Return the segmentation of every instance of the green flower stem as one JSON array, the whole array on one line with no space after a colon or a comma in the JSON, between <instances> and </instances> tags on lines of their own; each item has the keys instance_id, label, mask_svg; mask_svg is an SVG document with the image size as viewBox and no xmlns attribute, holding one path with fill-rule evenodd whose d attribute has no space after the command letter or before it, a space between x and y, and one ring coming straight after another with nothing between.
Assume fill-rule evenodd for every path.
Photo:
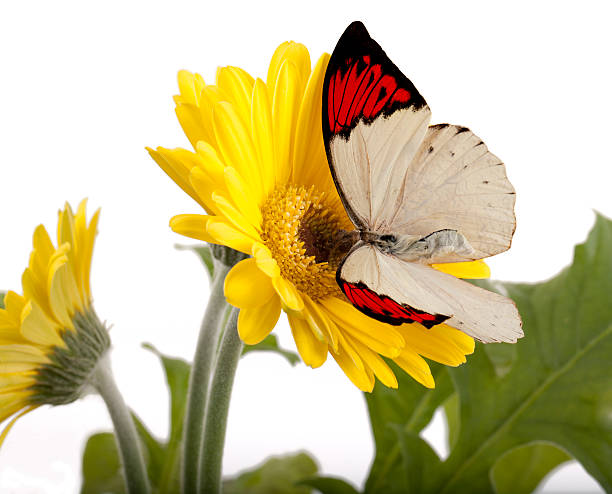
<instances>
[{"instance_id":1,"label":"green flower stem","mask_svg":"<svg viewBox=\"0 0 612 494\"><path fill-rule=\"evenodd\" d=\"M190 379L185 420L182 471L182 494L196 494L198 485L198 474L208 391L215 354L218 344L221 325L228 306L224 296L224 280L231 267L222 262L215 260L214 267L214 276L211 286L211 292L207 307L202 323L195 353Z\"/></svg>"},{"instance_id":2,"label":"green flower stem","mask_svg":"<svg viewBox=\"0 0 612 494\"><path fill-rule=\"evenodd\" d=\"M222 462L227 421L232 388L237 367L243 348L243 344L239 337L237 329L237 322L239 310L234 308L230 313L222 339L218 355L214 374L211 385L210 396L205 420L204 439L202 447L200 470L200 494L217 494L221 493L222 475Z\"/></svg>"},{"instance_id":3,"label":"green flower stem","mask_svg":"<svg viewBox=\"0 0 612 494\"><path fill-rule=\"evenodd\" d=\"M116 384L112 374L108 351L100 360L91 377L91 384L97 391L105 402L115 429L115 436L124 472L128 494L150 494L150 486L138 435L131 415Z\"/></svg>"}]
</instances>

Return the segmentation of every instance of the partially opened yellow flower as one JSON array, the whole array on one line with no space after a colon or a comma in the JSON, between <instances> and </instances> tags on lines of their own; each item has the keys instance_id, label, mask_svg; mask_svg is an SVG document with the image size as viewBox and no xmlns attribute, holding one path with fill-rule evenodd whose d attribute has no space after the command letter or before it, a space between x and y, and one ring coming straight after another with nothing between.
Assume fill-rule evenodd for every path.
<instances>
[{"instance_id":1,"label":"partially opened yellow flower","mask_svg":"<svg viewBox=\"0 0 612 494\"><path fill-rule=\"evenodd\" d=\"M321 91L329 55L323 54L312 69L308 51L303 45L287 41L278 47L271 60L266 81L255 79L238 67L223 67L217 71L216 85L207 85L200 75L181 70L178 76L180 95L175 96L177 117L195 150L157 148L149 152L162 169L206 211L207 215L189 214L175 216L169 223L174 231L188 237L227 246L252 256L234 266L225 280L225 295L230 304L240 308L238 331L245 344L256 344L265 338L275 326L282 310L286 313L299 352L304 362L311 367L322 366L329 352L356 386L365 391L372 391L376 377L388 387L397 387L397 379L383 358L391 359L424 386L433 387L434 381L425 357L452 366L460 365L474 348L474 339L443 323L428 330L417 323L394 327L369 318L354 308L345 298L335 281L336 260L331 254L338 230L353 230L334 186L326 159L321 128ZM488 276L488 267L482 262L436 265L453 275L466 278Z\"/></svg>"},{"instance_id":2,"label":"partially opened yellow flower","mask_svg":"<svg viewBox=\"0 0 612 494\"><path fill-rule=\"evenodd\" d=\"M94 313L91 303L89 274L99 213L95 213L88 225L86 218L86 202L82 201L75 215L68 204L60 211L57 232L57 247L53 243L43 225L35 229L29 264L22 276L23 296L9 290L4 299L5 309L0 309L0 423L10 419L0 435L0 446L17 419L42 404L56 405L69 403L79 398L89 386L89 378L100 358L110 346L109 335Z\"/></svg>"}]
</instances>

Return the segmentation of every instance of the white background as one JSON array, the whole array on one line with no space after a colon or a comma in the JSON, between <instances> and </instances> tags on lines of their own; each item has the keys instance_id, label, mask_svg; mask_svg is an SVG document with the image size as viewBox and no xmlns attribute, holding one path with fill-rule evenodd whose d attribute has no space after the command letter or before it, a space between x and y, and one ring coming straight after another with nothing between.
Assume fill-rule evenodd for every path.
<instances>
[{"instance_id":1,"label":"white background","mask_svg":"<svg viewBox=\"0 0 612 494\"><path fill-rule=\"evenodd\" d=\"M176 213L198 212L198 206L160 171L144 150L144 146L189 147L174 116L172 97L177 91L176 72L181 68L197 71L212 83L217 65L233 64L265 78L269 58L279 42L290 39L306 43L314 59L323 51L331 51L344 28L354 19L363 20L371 33L426 98L433 112L433 122L449 122L470 126L504 162L517 192L517 227L512 250L489 261L496 279L536 281L552 276L571 260L573 244L583 241L594 220L593 208L612 217L610 118L612 111L610 2L356 2L148 2L3 2L0 10L0 200L1 222L0 289L20 289L20 276L27 263L34 226L42 222L53 231L58 208L68 199L73 205L88 196L92 207L103 207L92 272L94 301L99 315L113 324L114 368L126 400L158 436L166 435L168 404L158 360L138 346L148 340L168 354L191 358L208 289L205 275L194 254L174 250L174 243L190 243L169 230L168 219ZM343 476L359 486L364 480L373 450L363 398L332 362L314 371L302 365L292 368L277 355L251 355L240 363L230 415L224 472L230 474L261 461L266 456L305 448L316 456L324 473ZM38 410L18 422L0 452L0 492L76 493L80 482L80 457L85 438L94 431L109 429L110 423L100 398L91 397L70 406ZM555 473L546 482L543 492L596 492L602 490L576 463ZM438 416L427 432L438 451L445 452L443 422ZM275 330L286 347L293 347L285 320Z\"/></svg>"}]
</instances>

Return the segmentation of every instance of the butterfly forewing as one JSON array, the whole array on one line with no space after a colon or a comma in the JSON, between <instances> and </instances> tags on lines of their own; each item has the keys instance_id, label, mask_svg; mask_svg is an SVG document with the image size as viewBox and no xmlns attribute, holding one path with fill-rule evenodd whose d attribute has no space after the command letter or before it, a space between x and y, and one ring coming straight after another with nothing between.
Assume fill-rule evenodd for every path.
<instances>
[{"instance_id":1,"label":"butterfly forewing","mask_svg":"<svg viewBox=\"0 0 612 494\"><path fill-rule=\"evenodd\" d=\"M514 205L516 192L506 176L505 168L501 160L491 153L481 139L464 127L443 124L430 126L416 155L408 165L402 183L402 191L395 204L390 204L383 215L389 222L389 228L392 232L424 236L442 229L453 229L463 234L476 252L474 258L484 258L504 251L509 248L515 227Z\"/></svg>"},{"instance_id":2,"label":"butterfly forewing","mask_svg":"<svg viewBox=\"0 0 612 494\"><path fill-rule=\"evenodd\" d=\"M429 108L414 86L389 59L377 43L371 39L364 26L359 22L354 22L347 29L340 39L330 59L327 69L323 87L323 133L328 160L336 186L349 216L356 227L375 231L382 207L387 200L396 201L400 191L398 186L405 174L406 166L399 159L406 160L415 154L426 132L430 114Z\"/></svg>"}]
</instances>

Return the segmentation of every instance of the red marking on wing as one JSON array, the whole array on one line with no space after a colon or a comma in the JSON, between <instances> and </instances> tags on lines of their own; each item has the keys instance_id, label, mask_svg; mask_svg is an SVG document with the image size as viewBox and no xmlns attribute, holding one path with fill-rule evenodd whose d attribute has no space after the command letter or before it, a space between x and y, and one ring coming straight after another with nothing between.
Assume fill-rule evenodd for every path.
<instances>
[{"instance_id":1,"label":"red marking on wing","mask_svg":"<svg viewBox=\"0 0 612 494\"><path fill-rule=\"evenodd\" d=\"M356 59L349 58L344 66L339 68L330 76L328 90L328 107L329 129L333 135L346 128L350 128L361 118L374 119L386 108L397 102L403 104L407 103L411 97L411 93L407 89L398 87L398 83L395 77L389 74L385 74L380 64L372 64L370 56L366 55Z\"/></svg>"},{"instance_id":2,"label":"red marking on wing","mask_svg":"<svg viewBox=\"0 0 612 494\"><path fill-rule=\"evenodd\" d=\"M396 325L404 323L412 323L417 322L429 328L446 320L449 317L439 314L431 314L414 308L404 304L400 304L389 297L384 295L380 295L366 287L363 283L355 284L341 280L341 288L349 300L354 306L367 315L381 321Z\"/></svg>"}]
</instances>

